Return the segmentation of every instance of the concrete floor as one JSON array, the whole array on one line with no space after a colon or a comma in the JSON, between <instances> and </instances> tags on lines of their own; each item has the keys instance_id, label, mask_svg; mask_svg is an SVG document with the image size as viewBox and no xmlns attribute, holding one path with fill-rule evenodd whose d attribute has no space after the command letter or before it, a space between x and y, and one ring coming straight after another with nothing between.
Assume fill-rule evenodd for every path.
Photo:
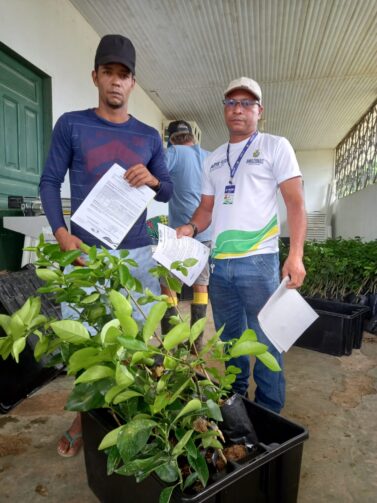
<instances>
[{"instance_id":1,"label":"concrete floor","mask_svg":"<svg viewBox=\"0 0 377 503\"><path fill-rule=\"evenodd\" d=\"M351 356L336 357L300 348L294 347L286 354L287 402L283 415L293 421L303 425L309 429L310 439L305 442L298 503L375 503L377 499L377 336L365 333L361 350L353 350ZM82 450L76 458L65 459L56 454L56 444L62 432L69 426L74 414L63 410L64 404L71 387L72 379L60 376L28 398L7 414L0 416L0 502L25 503L94 503L98 501L87 486Z\"/></svg>"}]
</instances>

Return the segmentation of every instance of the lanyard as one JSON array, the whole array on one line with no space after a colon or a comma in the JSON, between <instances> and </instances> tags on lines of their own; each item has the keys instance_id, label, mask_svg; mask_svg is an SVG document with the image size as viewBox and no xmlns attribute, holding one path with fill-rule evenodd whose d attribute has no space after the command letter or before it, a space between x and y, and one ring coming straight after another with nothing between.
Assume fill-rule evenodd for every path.
<instances>
[{"instance_id":1,"label":"lanyard","mask_svg":"<svg viewBox=\"0 0 377 503\"><path fill-rule=\"evenodd\" d=\"M244 155L257 135L259 131L255 131L251 137L250 137L232 168L230 164L229 153L230 145L228 142L227 151L227 161L230 171L230 178L229 183L232 184L232 180L235 175L241 161Z\"/></svg>"}]
</instances>

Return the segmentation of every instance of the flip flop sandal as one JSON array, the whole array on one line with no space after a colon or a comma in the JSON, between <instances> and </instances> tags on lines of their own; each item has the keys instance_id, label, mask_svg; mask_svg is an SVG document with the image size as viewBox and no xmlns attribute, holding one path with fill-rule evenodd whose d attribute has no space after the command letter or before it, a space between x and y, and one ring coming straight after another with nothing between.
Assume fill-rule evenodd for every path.
<instances>
[{"instance_id":1,"label":"flip flop sandal","mask_svg":"<svg viewBox=\"0 0 377 503\"><path fill-rule=\"evenodd\" d=\"M82 439L82 433L78 433L72 436L69 432L70 431L66 431L65 433L64 431L64 436L67 440L69 445L68 449L66 451L62 451L60 447L59 446L60 441L59 441L57 449L58 454L63 457L72 457L76 455L79 451L82 445L82 440L80 443L80 439ZM74 445L78 443L78 445Z\"/></svg>"}]
</instances>

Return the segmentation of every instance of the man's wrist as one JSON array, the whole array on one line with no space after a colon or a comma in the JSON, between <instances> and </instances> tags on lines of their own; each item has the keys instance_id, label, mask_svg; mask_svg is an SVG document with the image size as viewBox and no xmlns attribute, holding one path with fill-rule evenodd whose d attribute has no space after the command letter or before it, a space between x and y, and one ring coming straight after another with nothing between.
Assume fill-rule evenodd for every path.
<instances>
[{"instance_id":1,"label":"man's wrist","mask_svg":"<svg viewBox=\"0 0 377 503\"><path fill-rule=\"evenodd\" d=\"M160 190L161 186L161 182L157 179L156 180L157 183L153 186L151 188L156 192L158 192Z\"/></svg>"},{"instance_id":2,"label":"man's wrist","mask_svg":"<svg viewBox=\"0 0 377 503\"><path fill-rule=\"evenodd\" d=\"M193 234L192 237L195 238L198 233L198 228L196 224L193 222L191 221L186 224L191 226L193 230Z\"/></svg>"}]
</instances>

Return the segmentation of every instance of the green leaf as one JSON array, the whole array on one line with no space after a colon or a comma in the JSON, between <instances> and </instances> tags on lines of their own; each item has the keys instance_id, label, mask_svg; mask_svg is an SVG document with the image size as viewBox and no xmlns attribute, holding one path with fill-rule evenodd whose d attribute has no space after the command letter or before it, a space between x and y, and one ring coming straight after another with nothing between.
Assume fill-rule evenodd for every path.
<instances>
[{"instance_id":1,"label":"green leaf","mask_svg":"<svg viewBox=\"0 0 377 503\"><path fill-rule=\"evenodd\" d=\"M8 358L11 353L12 349L13 340L11 336L8 336L4 338L0 338L0 354L4 360Z\"/></svg>"},{"instance_id":2,"label":"green leaf","mask_svg":"<svg viewBox=\"0 0 377 503\"><path fill-rule=\"evenodd\" d=\"M171 277L170 278L166 278L166 281L170 289L176 292L181 293L182 287L182 283L177 278Z\"/></svg>"},{"instance_id":3,"label":"green leaf","mask_svg":"<svg viewBox=\"0 0 377 503\"><path fill-rule=\"evenodd\" d=\"M117 444L117 439L120 432L125 426L126 425L122 425L112 430L105 435L102 440L99 446L98 445L98 450L103 450L111 447Z\"/></svg>"},{"instance_id":4,"label":"green leaf","mask_svg":"<svg viewBox=\"0 0 377 503\"><path fill-rule=\"evenodd\" d=\"M171 486L165 488L161 491L159 499L159 503L169 503L173 492L176 486Z\"/></svg>"},{"instance_id":5,"label":"green leaf","mask_svg":"<svg viewBox=\"0 0 377 503\"><path fill-rule=\"evenodd\" d=\"M134 377L132 373L128 370L126 366L119 362L118 362L116 367L115 376L116 381L117 385L121 385L125 387L127 387L131 385L134 381Z\"/></svg>"},{"instance_id":6,"label":"green leaf","mask_svg":"<svg viewBox=\"0 0 377 503\"><path fill-rule=\"evenodd\" d=\"M163 341L163 345L166 350L170 350L177 346L181 343L189 338L190 334L190 328L189 323L183 322L182 323L173 327L166 335Z\"/></svg>"},{"instance_id":7,"label":"green leaf","mask_svg":"<svg viewBox=\"0 0 377 503\"><path fill-rule=\"evenodd\" d=\"M90 337L88 330L79 321L73 320L61 320L54 322L50 325L55 334L62 340L69 343L74 344L82 344L88 341Z\"/></svg>"},{"instance_id":8,"label":"green leaf","mask_svg":"<svg viewBox=\"0 0 377 503\"><path fill-rule=\"evenodd\" d=\"M125 315L119 316L119 313L116 313L118 318L120 321L123 332L126 336L130 336L134 338L136 337L139 331L139 328L136 322L131 316Z\"/></svg>"},{"instance_id":9,"label":"green leaf","mask_svg":"<svg viewBox=\"0 0 377 503\"><path fill-rule=\"evenodd\" d=\"M17 314L24 324L27 325L30 320L31 319L38 313L39 313L41 305L41 301L40 298L29 298L20 309L16 311Z\"/></svg>"},{"instance_id":10,"label":"green leaf","mask_svg":"<svg viewBox=\"0 0 377 503\"><path fill-rule=\"evenodd\" d=\"M209 437L202 438L202 443L204 448L207 449L211 447L212 448L217 449L221 449L224 447L218 439L213 436L207 436ZM213 433L215 432L210 432Z\"/></svg>"},{"instance_id":11,"label":"green leaf","mask_svg":"<svg viewBox=\"0 0 377 503\"><path fill-rule=\"evenodd\" d=\"M25 349L26 343L26 338L22 337L18 339L13 343L12 352L16 362L19 363L19 354Z\"/></svg>"},{"instance_id":12,"label":"green leaf","mask_svg":"<svg viewBox=\"0 0 377 503\"><path fill-rule=\"evenodd\" d=\"M29 330L34 328L47 322L47 318L43 315L38 315L28 322L28 326Z\"/></svg>"},{"instance_id":13,"label":"green leaf","mask_svg":"<svg viewBox=\"0 0 377 503\"><path fill-rule=\"evenodd\" d=\"M113 403L116 405L126 401L132 398L139 396L144 396L140 393L135 391L129 390L125 391L120 393L114 398Z\"/></svg>"},{"instance_id":14,"label":"green leaf","mask_svg":"<svg viewBox=\"0 0 377 503\"><path fill-rule=\"evenodd\" d=\"M112 446L107 452L107 474L108 476L114 473L121 461L121 458L118 450L116 446Z\"/></svg>"},{"instance_id":15,"label":"green leaf","mask_svg":"<svg viewBox=\"0 0 377 503\"><path fill-rule=\"evenodd\" d=\"M43 281L47 281L45 282L52 281L56 281L56 280L60 279L60 275L56 272L49 269L36 269L36 275Z\"/></svg>"},{"instance_id":16,"label":"green leaf","mask_svg":"<svg viewBox=\"0 0 377 503\"><path fill-rule=\"evenodd\" d=\"M183 265L186 267L191 267L197 264L198 262L198 260L194 258L188 258L183 261Z\"/></svg>"},{"instance_id":17,"label":"green leaf","mask_svg":"<svg viewBox=\"0 0 377 503\"><path fill-rule=\"evenodd\" d=\"M69 265L73 263L76 259L82 255L82 251L80 250L73 250L65 252L64 252L62 256L58 261L60 266L64 267Z\"/></svg>"},{"instance_id":18,"label":"green leaf","mask_svg":"<svg viewBox=\"0 0 377 503\"><path fill-rule=\"evenodd\" d=\"M10 331L14 340L24 336L26 331L26 328L22 320L16 311L11 317L9 328Z\"/></svg>"},{"instance_id":19,"label":"green leaf","mask_svg":"<svg viewBox=\"0 0 377 503\"><path fill-rule=\"evenodd\" d=\"M120 327L120 323L118 319L113 319L106 323L103 327L100 334L100 339L103 345L106 344L111 344L116 343L118 338L121 334L121 332L119 328Z\"/></svg>"},{"instance_id":20,"label":"green leaf","mask_svg":"<svg viewBox=\"0 0 377 503\"><path fill-rule=\"evenodd\" d=\"M274 356L270 353L266 351L265 353L257 355L256 356L259 360L267 366L270 370L275 372L277 371L281 371L281 368Z\"/></svg>"},{"instance_id":21,"label":"green leaf","mask_svg":"<svg viewBox=\"0 0 377 503\"><path fill-rule=\"evenodd\" d=\"M144 325L143 330L143 340L147 343L154 334L167 309L167 305L164 301L160 301L153 305L149 313Z\"/></svg>"},{"instance_id":22,"label":"green leaf","mask_svg":"<svg viewBox=\"0 0 377 503\"><path fill-rule=\"evenodd\" d=\"M172 452L173 457L174 456L178 456L183 452L184 448L191 437L194 431L195 430L188 430L175 446Z\"/></svg>"},{"instance_id":23,"label":"green leaf","mask_svg":"<svg viewBox=\"0 0 377 503\"><path fill-rule=\"evenodd\" d=\"M150 407L151 412L152 414L156 414L160 412L161 410L165 409L170 402L170 396L168 392L162 392L156 396L154 403Z\"/></svg>"},{"instance_id":24,"label":"green leaf","mask_svg":"<svg viewBox=\"0 0 377 503\"><path fill-rule=\"evenodd\" d=\"M107 348L101 351L97 348L93 347L88 347L77 350L69 357L68 373L72 375L78 372L79 370L88 368L95 364L104 362L108 361L112 361L112 357L111 353Z\"/></svg>"},{"instance_id":25,"label":"green leaf","mask_svg":"<svg viewBox=\"0 0 377 503\"><path fill-rule=\"evenodd\" d=\"M127 316L130 316L132 313L132 307L130 303L123 294L117 291L113 290L111 290L109 294L109 299L116 313L122 313Z\"/></svg>"},{"instance_id":26,"label":"green leaf","mask_svg":"<svg viewBox=\"0 0 377 503\"><path fill-rule=\"evenodd\" d=\"M120 393L126 389L128 387L126 387L122 385L115 385L108 390L105 396L105 400L108 404L112 403L115 397Z\"/></svg>"},{"instance_id":27,"label":"green leaf","mask_svg":"<svg viewBox=\"0 0 377 503\"><path fill-rule=\"evenodd\" d=\"M169 401L169 404L172 404L181 394L186 387L190 385L191 381L189 378L188 380L186 375L182 375L180 378L176 377L174 383L174 391Z\"/></svg>"},{"instance_id":28,"label":"green leaf","mask_svg":"<svg viewBox=\"0 0 377 503\"><path fill-rule=\"evenodd\" d=\"M127 286L127 282L128 282L131 276L131 274L127 266L123 264L122 263L119 267L119 276L120 282L123 287Z\"/></svg>"},{"instance_id":29,"label":"green leaf","mask_svg":"<svg viewBox=\"0 0 377 503\"><path fill-rule=\"evenodd\" d=\"M199 399L195 398L195 399L190 400L183 408L178 415L177 414L176 420L181 417L185 415L189 414L198 410L202 407L202 403Z\"/></svg>"},{"instance_id":30,"label":"green leaf","mask_svg":"<svg viewBox=\"0 0 377 503\"><path fill-rule=\"evenodd\" d=\"M136 351L133 355L131 361L131 366L143 361L147 358L149 358L153 353L148 352L150 351Z\"/></svg>"},{"instance_id":31,"label":"green leaf","mask_svg":"<svg viewBox=\"0 0 377 503\"><path fill-rule=\"evenodd\" d=\"M170 370L174 370L177 366L178 364L177 360L169 356L165 356L164 358L163 365L166 369Z\"/></svg>"},{"instance_id":32,"label":"green leaf","mask_svg":"<svg viewBox=\"0 0 377 503\"><path fill-rule=\"evenodd\" d=\"M191 328L190 339L189 339L191 344L196 340L203 331L205 327L207 319L206 317L205 317L198 320L193 324Z\"/></svg>"},{"instance_id":33,"label":"green leaf","mask_svg":"<svg viewBox=\"0 0 377 503\"><path fill-rule=\"evenodd\" d=\"M129 265L134 267L138 267L138 263L133 259L129 258L130 259L126 259L125 262L129 264Z\"/></svg>"},{"instance_id":34,"label":"green leaf","mask_svg":"<svg viewBox=\"0 0 377 503\"><path fill-rule=\"evenodd\" d=\"M267 351L267 346L261 343L248 340L241 342L238 340L231 349L229 353L232 358L244 355L259 355Z\"/></svg>"},{"instance_id":35,"label":"green leaf","mask_svg":"<svg viewBox=\"0 0 377 503\"><path fill-rule=\"evenodd\" d=\"M97 292L95 292L85 298L80 302L83 304L89 304L95 302L100 296L101 295Z\"/></svg>"},{"instance_id":36,"label":"green leaf","mask_svg":"<svg viewBox=\"0 0 377 503\"><path fill-rule=\"evenodd\" d=\"M230 374L235 374L237 375L242 372L241 371L240 368L237 367L233 365L228 365L226 369L226 372Z\"/></svg>"},{"instance_id":37,"label":"green leaf","mask_svg":"<svg viewBox=\"0 0 377 503\"><path fill-rule=\"evenodd\" d=\"M206 403L209 412L208 413L208 417L209 417L217 421L223 421L223 420L220 408L218 404L216 403L211 399L209 399Z\"/></svg>"},{"instance_id":38,"label":"green leaf","mask_svg":"<svg viewBox=\"0 0 377 503\"><path fill-rule=\"evenodd\" d=\"M87 251L90 261L94 262L96 260L97 256L97 250L96 246L93 246Z\"/></svg>"},{"instance_id":39,"label":"green leaf","mask_svg":"<svg viewBox=\"0 0 377 503\"><path fill-rule=\"evenodd\" d=\"M145 446L150 436L152 430L156 425L155 421L145 419L129 421L119 433L117 444L122 460L126 463L132 460L136 454L138 454Z\"/></svg>"},{"instance_id":40,"label":"green leaf","mask_svg":"<svg viewBox=\"0 0 377 503\"><path fill-rule=\"evenodd\" d=\"M104 397L106 393L113 385L114 381L108 378L88 383L84 383L76 384L69 396L65 408L71 411L86 412L97 408L101 408L107 405L105 402Z\"/></svg>"},{"instance_id":41,"label":"green leaf","mask_svg":"<svg viewBox=\"0 0 377 503\"><path fill-rule=\"evenodd\" d=\"M156 474L160 477L160 479L167 483L171 483L176 481L179 477L179 469L175 460L169 460L169 461L165 463L160 466L155 470Z\"/></svg>"},{"instance_id":42,"label":"green leaf","mask_svg":"<svg viewBox=\"0 0 377 503\"><path fill-rule=\"evenodd\" d=\"M199 453L197 457L195 458L189 455L188 456L188 460L190 465L196 472L200 481L204 487L207 485L208 480L209 476L209 472L207 463L204 457Z\"/></svg>"},{"instance_id":43,"label":"green leaf","mask_svg":"<svg viewBox=\"0 0 377 503\"><path fill-rule=\"evenodd\" d=\"M48 350L49 341L47 337L42 337L37 343L35 346L34 351L34 356L37 362L38 361L39 361L41 357L45 354L46 354L47 348Z\"/></svg>"},{"instance_id":44,"label":"green leaf","mask_svg":"<svg viewBox=\"0 0 377 503\"><path fill-rule=\"evenodd\" d=\"M125 348L132 351L147 351L147 347L144 342L139 340L132 337L120 336L118 339L119 343Z\"/></svg>"},{"instance_id":45,"label":"green leaf","mask_svg":"<svg viewBox=\"0 0 377 503\"><path fill-rule=\"evenodd\" d=\"M243 333L239 339L239 342L243 342L248 340L254 342L256 342L258 339L255 331L251 329L246 329Z\"/></svg>"},{"instance_id":46,"label":"green leaf","mask_svg":"<svg viewBox=\"0 0 377 503\"><path fill-rule=\"evenodd\" d=\"M81 383L85 383L98 380L109 377L114 377L114 370L109 367L102 365L94 365L86 370L75 380L75 384Z\"/></svg>"},{"instance_id":47,"label":"green leaf","mask_svg":"<svg viewBox=\"0 0 377 503\"><path fill-rule=\"evenodd\" d=\"M0 315L0 326L9 337L10 333L10 327L11 317L7 315L1 314Z\"/></svg>"},{"instance_id":48,"label":"green leaf","mask_svg":"<svg viewBox=\"0 0 377 503\"><path fill-rule=\"evenodd\" d=\"M184 483L183 490L184 491L192 485L197 479L198 481L198 476L196 472L193 472L187 477Z\"/></svg>"}]
</instances>

